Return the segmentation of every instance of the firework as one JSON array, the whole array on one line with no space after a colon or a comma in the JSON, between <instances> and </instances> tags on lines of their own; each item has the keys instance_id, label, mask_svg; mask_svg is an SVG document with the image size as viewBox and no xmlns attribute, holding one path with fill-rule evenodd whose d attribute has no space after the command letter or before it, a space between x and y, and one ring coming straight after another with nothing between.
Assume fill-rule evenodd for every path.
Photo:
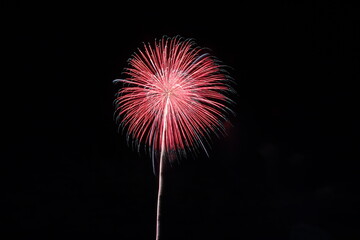
<instances>
[{"instance_id":1,"label":"firework","mask_svg":"<svg viewBox=\"0 0 360 240\"><path fill-rule=\"evenodd\" d=\"M147 146L153 158L153 163L159 173L159 180L156 239L159 238L160 197L162 192L162 176L164 160L171 161L202 149L207 153L206 147L212 135L224 134L224 128L223 124L229 111L228 105L231 101L227 95L231 91L229 78L223 70L223 66L203 48L197 47L193 41L189 39L184 40L178 37L170 38L163 38L158 41L153 45L146 44L133 55L129 62L129 67L125 69L126 78L114 80L124 84L117 94L115 102L116 108L115 112L121 126L127 133L128 139L132 139L139 149L141 145Z\"/></svg>"}]
</instances>

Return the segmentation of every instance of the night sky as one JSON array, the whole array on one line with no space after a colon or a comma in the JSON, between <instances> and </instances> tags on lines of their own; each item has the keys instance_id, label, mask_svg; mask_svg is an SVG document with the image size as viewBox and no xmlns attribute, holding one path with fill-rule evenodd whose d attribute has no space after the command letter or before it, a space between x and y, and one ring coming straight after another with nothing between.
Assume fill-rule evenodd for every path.
<instances>
[{"instance_id":1,"label":"night sky","mask_svg":"<svg viewBox=\"0 0 360 240\"><path fill-rule=\"evenodd\" d=\"M131 54L145 42L152 42L164 35L194 38L197 44L211 49L211 53L229 67L230 74L236 80L235 115L230 117L233 127L229 128L227 136L214 140L208 157L204 154L187 158L166 168L162 213L162 239L183 240L197 239L288 240L311 240L360 239L359 224L360 211L359 176L359 107L357 103L360 59L359 51L360 35L357 20L360 8L333 1L291 4L284 1L244 1L234 5L214 1L205 5L175 1L166 5L154 2L110 5L90 3L86 5L67 5L50 1L46 5L29 2L25 5L14 2L5 4L5 27L2 31L3 45L9 64L4 70L10 73L2 78L4 131L2 135L6 139L2 153L2 217L1 232L33 239L39 235L50 239L68 237L76 235L84 239L97 236L101 239L155 239L155 226L157 178L153 173L150 157L127 146L125 135L118 131L113 118L115 87L111 80L123 77L122 72Z\"/></svg>"}]
</instances>

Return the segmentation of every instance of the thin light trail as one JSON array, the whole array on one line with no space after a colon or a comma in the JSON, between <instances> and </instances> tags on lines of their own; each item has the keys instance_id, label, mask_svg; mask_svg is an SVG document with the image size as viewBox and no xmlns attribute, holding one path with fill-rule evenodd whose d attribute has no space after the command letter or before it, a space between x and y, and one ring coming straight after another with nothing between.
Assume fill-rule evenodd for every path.
<instances>
[{"instance_id":1,"label":"thin light trail","mask_svg":"<svg viewBox=\"0 0 360 240\"><path fill-rule=\"evenodd\" d=\"M166 127L167 123L166 124L167 119L168 109L169 102L170 92L167 92L165 108L164 107L163 123L161 146L160 160L159 165L159 174L158 187L157 206L157 213L156 232L156 240L160 240L160 213L161 199L163 186L162 182L163 174L163 161L165 149L165 142L164 138L165 138Z\"/></svg>"}]
</instances>

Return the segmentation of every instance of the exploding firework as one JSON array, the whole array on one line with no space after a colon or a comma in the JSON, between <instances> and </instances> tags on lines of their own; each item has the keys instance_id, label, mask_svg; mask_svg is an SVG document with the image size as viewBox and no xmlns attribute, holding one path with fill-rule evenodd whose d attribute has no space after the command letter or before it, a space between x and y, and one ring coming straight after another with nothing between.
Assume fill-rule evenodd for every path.
<instances>
[{"instance_id":1,"label":"exploding firework","mask_svg":"<svg viewBox=\"0 0 360 240\"><path fill-rule=\"evenodd\" d=\"M158 163L159 181L157 223L157 240L159 237L159 210L162 187L162 179L163 163L164 159L171 161L202 149L207 153L206 148L210 139L213 134L217 135L226 132L223 125L230 110L228 106L231 101L228 95L231 91L229 78L221 64L204 49L196 46L192 40L188 39L184 40L178 37L170 38L163 38L153 44L144 44L143 49L139 49L129 61L129 67L124 70L128 78L114 80L124 84L117 94L115 102L116 108L115 112L121 126L127 133L128 139L132 139L139 149L141 145L147 146L153 158L153 163Z\"/></svg>"}]
</instances>

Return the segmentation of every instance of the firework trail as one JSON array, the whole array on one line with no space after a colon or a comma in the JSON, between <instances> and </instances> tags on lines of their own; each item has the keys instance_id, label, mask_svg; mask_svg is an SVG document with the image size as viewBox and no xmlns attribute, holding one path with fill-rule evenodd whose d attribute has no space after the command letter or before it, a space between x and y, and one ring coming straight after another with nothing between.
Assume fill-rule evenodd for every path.
<instances>
[{"instance_id":1,"label":"firework trail","mask_svg":"<svg viewBox=\"0 0 360 240\"><path fill-rule=\"evenodd\" d=\"M163 37L152 46L148 43L136 52L129 61L129 67L124 70L128 78L115 80L115 82L122 82L123 86L118 92L115 101L116 109L115 113L122 129L126 130L128 139L132 139L139 149L141 145L146 145L153 158L153 165L159 174L159 184L157 204L157 220L156 239L159 240L160 226L160 203L162 192L162 181L164 160L171 161L202 149L207 153L206 148L210 139L213 134L217 135L225 132L223 124L226 119L226 115L232 111L227 107L231 101L228 96L231 91L229 78L218 61L202 48L197 47L192 40L177 37L171 38Z\"/></svg>"}]
</instances>

